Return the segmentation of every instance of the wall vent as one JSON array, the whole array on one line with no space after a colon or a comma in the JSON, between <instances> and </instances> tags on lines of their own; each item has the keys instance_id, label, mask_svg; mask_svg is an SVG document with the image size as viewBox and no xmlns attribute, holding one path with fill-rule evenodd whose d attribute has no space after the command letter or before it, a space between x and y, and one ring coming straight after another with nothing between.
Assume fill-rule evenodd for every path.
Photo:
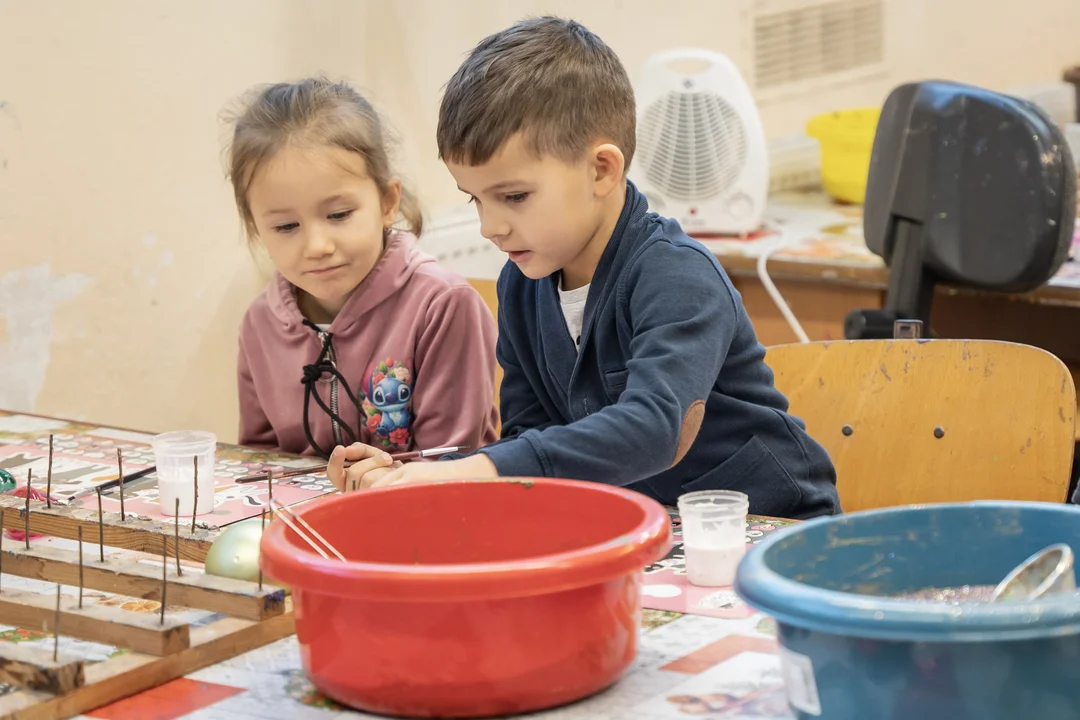
<instances>
[{"instance_id":1,"label":"wall vent","mask_svg":"<svg viewBox=\"0 0 1080 720\"><path fill-rule=\"evenodd\" d=\"M759 91L771 91L796 85L806 85L808 81L841 80L883 70L885 61L884 40L885 9L883 0L834 0L798 1L756 0L752 14L753 60L755 88Z\"/></svg>"}]
</instances>

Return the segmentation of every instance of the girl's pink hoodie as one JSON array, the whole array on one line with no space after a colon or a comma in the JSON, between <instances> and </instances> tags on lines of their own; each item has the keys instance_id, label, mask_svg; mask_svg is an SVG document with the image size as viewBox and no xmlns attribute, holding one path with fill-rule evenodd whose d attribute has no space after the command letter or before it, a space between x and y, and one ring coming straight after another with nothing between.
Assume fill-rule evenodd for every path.
<instances>
[{"instance_id":1,"label":"girl's pink hoodie","mask_svg":"<svg viewBox=\"0 0 1080 720\"><path fill-rule=\"evenodd\" d=\"M358 441L393 451L462 445L474 449L495 441L498 412L494 402L496 324L480 296L462 277L439 266L434 258L416 249L416 238L407 232L391 233L381 260L351 296L329 327L319 329L304 318L298 308L294 287L278 273L247 311L240 329L238 375L240 410L240 444L326 457L335 445Z\"/></svg>"}]
</instances>

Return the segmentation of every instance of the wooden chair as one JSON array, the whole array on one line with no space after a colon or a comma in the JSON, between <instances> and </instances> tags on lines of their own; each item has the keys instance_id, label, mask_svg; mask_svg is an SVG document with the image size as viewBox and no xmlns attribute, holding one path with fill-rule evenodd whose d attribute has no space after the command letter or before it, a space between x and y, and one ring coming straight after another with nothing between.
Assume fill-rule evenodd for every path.
<instances>
[{"instance_id":1,"label":"wooden chair","mask_svg":"<svg viewBox=\"0 0 1080 720\"><path fill-rule=\"evenodd\" d=\"M842 507L846 512L905 504L998 499L1065 502L1073 459L1076 400L1073 380L1062 360L1039 348L1006 342L975 340L866 340L785 345L768 348L766 361L776 375L776 386L789 398L792 414L805 420L809 433L827 449L835 464Z\"/></svg>"},{"instance_id":2,"label":"wooden chair","mask_svg":"<svg viewBox=\"0 0 1080 720\"><path fill-rule=\"evenodd\" d=\"M468 281L480 294L492 315L497 321L498 317L498 304L495 280L489 280L469 278ZM497 367L495 381L495 395L494 395L496 407L499 406L500 389L503 373L501 367Z\"/></svg>"},{"instance_id":3,"label":"wooden chair","mask_svg":"<svg viewBox=\"0 0 1080 720\"><path fill-rule=\"evenodd\" d=\"M498 305L496 280L469 278L468 282L481 296L493 316L497 319L497 313Z\"/></svg>"}]
</instances>

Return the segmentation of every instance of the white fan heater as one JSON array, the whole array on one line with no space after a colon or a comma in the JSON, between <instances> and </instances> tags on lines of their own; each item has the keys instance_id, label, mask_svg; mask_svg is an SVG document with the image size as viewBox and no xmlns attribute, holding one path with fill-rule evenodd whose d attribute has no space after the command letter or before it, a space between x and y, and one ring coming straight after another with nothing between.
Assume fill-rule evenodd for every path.
<instances>
[{"instance_id":1,"label":"white fan heater","mask_svg":"<svg viewBox=\"0 0 1080 720\"><path fill-rule=\"evenodd\" d=\"M637 99L637 148L628 176L647 197L651 209L662 215L676 219L688 233L706 235L743 235L760 228L768 192L769 168L765 134L751 91L734 64L725 55L704 49L678 49L655 54L647 60L635 92Z\"/></svg>"}]
</instances>

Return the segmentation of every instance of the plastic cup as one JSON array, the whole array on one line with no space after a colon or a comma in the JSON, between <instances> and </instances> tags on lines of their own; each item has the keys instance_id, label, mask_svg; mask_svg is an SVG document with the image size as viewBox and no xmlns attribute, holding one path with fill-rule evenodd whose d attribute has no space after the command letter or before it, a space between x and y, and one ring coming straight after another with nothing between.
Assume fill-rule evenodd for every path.
<instances>
[{"instance_id":1,"label":"plastic cup","mask_svg":"<svg viewBox=\"0 0 1080 720\"><path fill-rule=\"evenodd\" d=\"M162 513L171 516L177 513L176 499L179 499L179 516L199 515L212 512L214 505L216 448L217 440L215 433L203 431L172 431L155 436L151 443L155 453L160 504ZM198 489L195 493L195 461L197 457L198 463Z\"/></svg>"},{"instance_id":2,"label":"plastic cup","mask_svg":"<svg viewBox=\"0 0 1080 720\"><path fill-rule=\"evenodd\" d=\"M678 501L678 508L682 523L682 533L686 567L689 582L694 585L708 587L729 587L734 581L737 568L745 553L745 524L749 506L747 495L736 491L720 490L707 490L684 494Z\"/></svg>"}]
</instances>

